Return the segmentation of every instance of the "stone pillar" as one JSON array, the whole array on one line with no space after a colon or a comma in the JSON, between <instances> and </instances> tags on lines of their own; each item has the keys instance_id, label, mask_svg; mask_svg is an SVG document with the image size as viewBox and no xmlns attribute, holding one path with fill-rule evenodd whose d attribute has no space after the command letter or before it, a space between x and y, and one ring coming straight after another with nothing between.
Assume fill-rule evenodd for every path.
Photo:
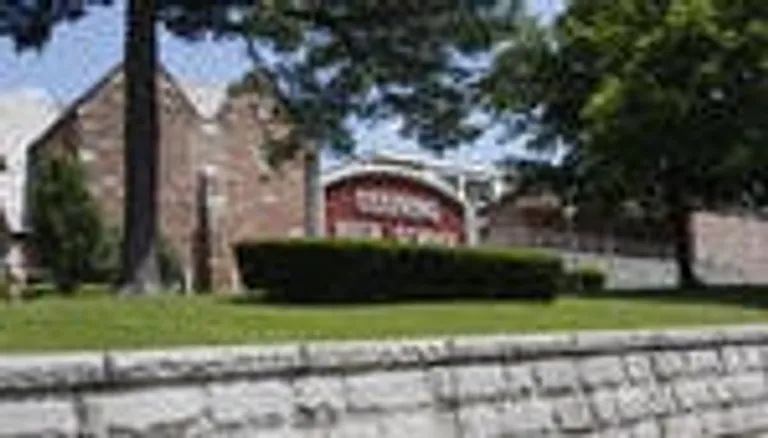
<instances>
[{"instance_id":1,"label":"stone pillar","mask_svg":"<svg viewBox=\"0 0 768 438\"><path fill-rule=\"evenodd\" d=\"M470 203L473 203L468 198L468 194L467 189L468 179L464 173L459 173L457 176L457 187L460 198Z\"/></svg>"},{"instance_id":2,"label":"stone pillar","mask_svg":"<svg viewBox=\"0 0 768 438\"><path fill-rule=\"evenodd\" d=\"M322 183L321 154L316 145L314 144L307 150L305 161L305 233L307 237L314 238L319 238L325 236L325 195Z\"/></svg>"},{"instance_id":3,"label":"stone pillar","mask_svg":"<svg viewBox=\"0 0 768 438\"><path fill-rule=\"evenodd\" d=\"M465 223L466 221L465 231L467 238L467 246L476 246L479 240L478 237L479 232L478 228L479 224L478 217L477 213L473 205L467 203L466 207L465 216Z\"/></svg>"}]
</instances>

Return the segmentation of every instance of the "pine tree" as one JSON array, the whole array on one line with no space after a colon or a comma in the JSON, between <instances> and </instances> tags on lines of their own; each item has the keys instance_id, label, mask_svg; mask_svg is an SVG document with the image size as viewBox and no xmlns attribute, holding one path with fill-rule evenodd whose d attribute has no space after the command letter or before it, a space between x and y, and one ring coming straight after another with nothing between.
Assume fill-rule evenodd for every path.
<instances>
[{"instance_id":1,"label":"pine tree","mask_svg":"<svg viewBox=\"0 0 768 438\"><path fill-rule=\"evenodd\" d=\"M105 268L101 259L105 249L105 235L96 204L85 184L84 172L76 156L62 153L42 157L34 161L34 178L30 181L29 202L32 247L36 259L60 291L73 292L84 282L91 281L104 274Z\"/></svg>"}]
</instances>

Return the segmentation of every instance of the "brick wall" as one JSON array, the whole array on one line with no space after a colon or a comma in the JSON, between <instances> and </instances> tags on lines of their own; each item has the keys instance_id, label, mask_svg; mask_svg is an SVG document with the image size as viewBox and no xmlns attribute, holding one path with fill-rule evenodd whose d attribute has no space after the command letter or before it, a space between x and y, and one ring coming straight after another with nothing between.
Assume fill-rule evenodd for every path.
<instances>
[{"instance_id":1,"label":"brick wall","mask_svg":"<svg viewBox=\"0 0 768 438\"><path fill-rule=\"evenodd\" d=\"M253 106L260 103L258 96L240 96L229 99L215 118L207 119L202 117L170 76L162 71L158 76L160 139L159 209L161 232L172 246L185 270L190 284L195 284L203 265L196 263L201 222L199 183L206 169L216 169L211 175L207 201L213 209L209 218L208 238L210 258L204 262L211 275L211 287L217 290L231 290L239 287L236 263L232 253L232 243L247 239L258 239L266 237L282 237L303 232L303 161L300 157L286 163L280 171L271 171L262 166L259 151L263 146L265 126L270 122L255 121ZM88 183L108 224L121 226L123 218L123 128L123 75L121 69L116 69L81 98L53 129L40 139L32 149L39 152L74 145L78 148L85 166Z\"/></svg>"},{"instance_id":2,"label":"brick wall","mask_svg":"<svg viewBox=\"0 0 768 438\"><path fill-rule=\"evenodd\" d=\"M253 95L241 95L232 98L226 103L217 120L217 133L213 134L223 146L215 150L208 149L206 161L217 165L214 190L225 207L222 213L216 218L215 231L221 234L226 247L216 248L218 268L214 270L222 282L227 274L223 267L234 264L230 243L246 240L297 236L304 234L304 158L300 155L276 168L270 168L266 162L267 150L267 139L277 135L275 131L285 130L284 126L266 126L256 119L259 100Z\"/></svg>"},{"instance_id":3,"label":"brick wall","mask_svg":"<svg viewBox=\"0 0 768 438\"><path fill-rule=\"evenodd\" d=\"M691 226L694 231L694 252L698 261L736 270L740 273L745 282L752 283L768 283L768 221L759 218L735 214L722 214L707 212L700 212L693 215Z\"/></svg>"}]
</instances>

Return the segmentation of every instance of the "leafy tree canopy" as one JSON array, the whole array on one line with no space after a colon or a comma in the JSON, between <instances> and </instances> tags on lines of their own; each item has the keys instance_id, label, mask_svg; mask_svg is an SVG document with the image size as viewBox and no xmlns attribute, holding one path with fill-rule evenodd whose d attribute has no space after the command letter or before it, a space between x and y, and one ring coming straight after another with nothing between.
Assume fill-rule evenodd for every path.
<instances>
[{"instance_id":1,"label":"leafy tree canopy","mask_svg":"<svg viewBox=\"0 0 768 438\"><path fill-rule=\"evenodd\" d=\"M478 1L434 0L414 2L359 0L337 1L175 0L155 0L154 18L176 34L193 39L206 34L222 38L242 38L246 43L255 69L239 83L241 89L258 84L256 77L269 79L295 123L304 128L299 134L347 151L352 147L349 126L350 116L360 120L377 120L401 117L403 134L419 139L426 148L437 149L456 145L478 134L478 126L469 122L467 115L473 108L474 97L467 85L477 73L476 55L488 52L501 38L507 38L520 21L523 1L519 0L488 0ZM80 19L90 8L113 4L113 0L18 0L0 8L0 35L12 36L20 49L43 46L57 22Z\"/></svg>"},{"instance_id":2,"label":"leafy tree canopy","mask_svg":"<svg viewBox=\"0 0 768 438\"><path fill-rule=\"evenodd\" d=\"M551 28L529 28L524 37L507 46L496 62L493 73L482 82L490 106L512 121L516 132L533 133L533 146L550 146L559 142L567 144L583 175L592 175L583 181L598 196L616 203L629 198L639 199L666 215L676 235L676 253L683 283L692 283L690 230L686 228L690 212L695 208L732 206L744 202L746 195L764 194L768 148L763 147L768 133L763 119L768 107L768 62L768 3L760 0L624 0L571 0Z\"/></svg>"},{"instance_id":3,"label":"leafy tree canopy","mask_svg":"<svg viewBox=\"0 0 768 438\"><path fill-rule=\"evenodd\" d=\"M561 139L584 158L586 152L620 170L635 187L645 189L667 176L686 188L688 199L704 205L740 196L749 182L745 178L758 175L757 163L765 162L765 149L759 146L766 138L766 126L761 120L768 106L768 83L764 80L768 67L764 60L768 52L768 3L760 1L680 0L641 1L572 0L552 29L534 29L516 44L510 45L498 59L493 73L486 81L490 105L513 118L520 130L534 133L535 145L550 145Z\"/></svg>"}]
</instances>

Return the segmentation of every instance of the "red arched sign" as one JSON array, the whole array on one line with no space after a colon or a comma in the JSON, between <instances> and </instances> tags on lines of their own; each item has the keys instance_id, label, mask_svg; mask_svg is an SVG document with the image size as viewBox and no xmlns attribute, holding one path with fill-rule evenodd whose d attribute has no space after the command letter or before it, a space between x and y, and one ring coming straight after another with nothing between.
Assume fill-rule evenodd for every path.
<instances>
[{"instance_id":1,"label":"red arched sign","mask_svg":"<svg viewBox=\"0 0 768 438\"><path fill-rule=\"evenodd\" d=\"M326 234L331 237L392 239L405 242L454 245L467 243L467 207L455 194L449 186L412 172L378 166L369 166L352 169L346 169L331 176L325 182L325 202Z\"/></svg>"}]
</instances>

